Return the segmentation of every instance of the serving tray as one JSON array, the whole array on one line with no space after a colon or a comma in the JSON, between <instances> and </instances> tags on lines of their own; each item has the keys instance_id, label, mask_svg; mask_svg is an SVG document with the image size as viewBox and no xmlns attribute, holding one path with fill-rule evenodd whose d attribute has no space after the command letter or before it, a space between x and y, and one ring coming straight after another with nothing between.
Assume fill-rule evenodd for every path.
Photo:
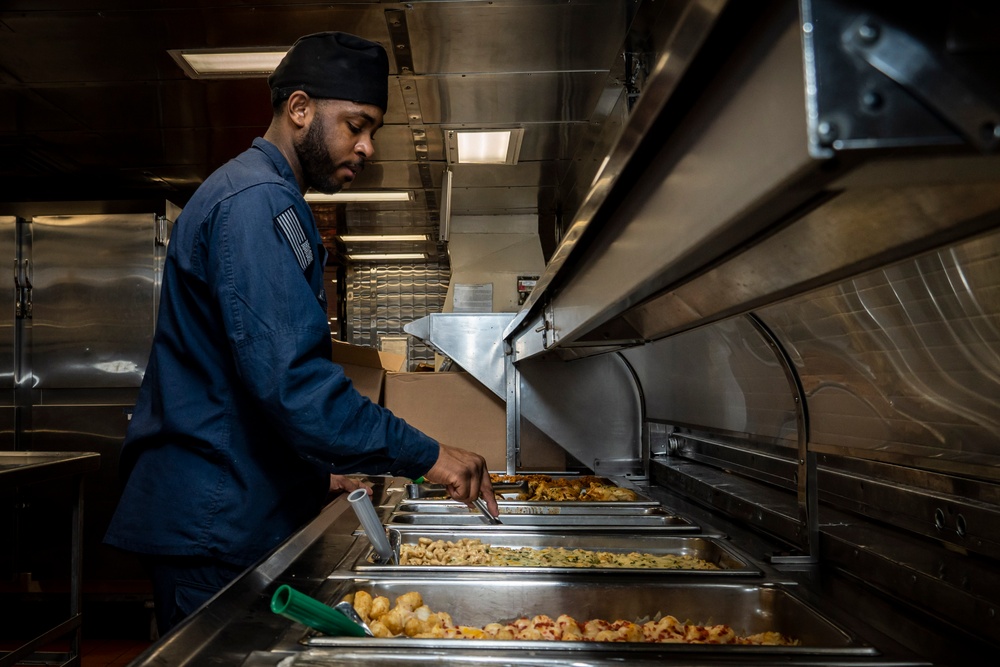
<instances>
[{"instance_id":1,"label":"serving tray","mask_svg":"<svg viewBox=\"0 0 1000 667\"><path fill-rule=\"evenodd\" d=\"M551 619L567 613L581 623L590 619L643 621L670 614L681 621L710 625L727 624L741 636L774 630L801 642L796 646L678 644L617 642L497 640L329 637L306 632L301 642L312 647L366 647L370 649L402 648L419 650L476 652L519 648L533 651L584 652L594 655L608 655L692 652L701 656L774 655L794 656L799 655L876 655L878 651L795 594L791 587L779 584L645 582L641 584L611 582L606 578L500 579L427 577L331 576L326 587L331 604L361 589L373 596L386 596L391 602L404 593L417 590L431 610L448 612L456 624L478 627L546 613Z\"/></svg>"},{"instance_id":2,"label":"serving tray","mask_svg":"<svg viewBox=\"0 0 1000 667\"><path fill-rule=\"evenodd\" d=\"M465 572L504 575L556 574L579 575L599 573L614 574L670 575L704 577L761 576L762 571L730 547L721 538L704 536L610 534L596 532L559 535L550 532L476 531L458 530L434 531L406 528L392 528L389 532L390 543L398 556L402 544L414 545L422 538L455 542L464 539L477 539L488 545L497 547L542 549L548 547L558 547L625 554L634 552L664 556L670 555L694 557L712 563L720 569L714 570L665 568L523 566L505 565L400 565L379 563L374 549L368 546L353 564L354 571L362 573L394 574L447 574Z\"/></svg>"}]
</instances>

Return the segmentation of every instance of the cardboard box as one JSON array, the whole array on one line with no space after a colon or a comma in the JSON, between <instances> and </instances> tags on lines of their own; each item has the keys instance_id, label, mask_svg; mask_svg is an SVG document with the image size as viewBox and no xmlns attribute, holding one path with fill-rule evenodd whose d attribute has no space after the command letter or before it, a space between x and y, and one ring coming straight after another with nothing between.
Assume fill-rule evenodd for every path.
<instances>
[{"instance_id":1,"label":"cardboard box","mask_svg":"<svg viewBox=\"0 0 1000 667\"><path fill-rule=\"evenodd\" d=\"M388 352L383 352L371 347L358 346L338 341L333 341L332 360L343 368L346 375L351 379L355 389L375 403L382 404L385 377L388 371L401 371L406 357Z\"/></svg>"},{"instance_id":2,"label":"cardboard box","mask_svg":"<svg viewBox=\"0 0 1000 667\"><path fill-rule=\"evenodd\" d=\"M502 471L506 468L506 404L471 375L464 372L406 373L389 372L385 377L384 406L413 426L442 443L472 451L484 456L491 470ZM521 433L521 448L522 468L536 470L565 470L566 456L562 448L529 422L522 420Z\"/></svg>"}]
</instances>

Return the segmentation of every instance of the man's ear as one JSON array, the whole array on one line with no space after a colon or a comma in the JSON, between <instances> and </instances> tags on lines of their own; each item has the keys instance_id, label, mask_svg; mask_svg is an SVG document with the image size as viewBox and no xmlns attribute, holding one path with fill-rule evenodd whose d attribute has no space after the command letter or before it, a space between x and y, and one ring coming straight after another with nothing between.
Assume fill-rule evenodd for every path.
<instances>
[{"instance_id":1,"label":"man's ear","mask_svg":"<svg viewBox=\"0 0 1000 667\"><path fill-rule=\"evenodd\" d=\"M306 126L313 112L314 106L313 102L309 95L303 91L295 91L288 99L285 112L293 124L300 128Z\"/></svg>"}]
</instances>

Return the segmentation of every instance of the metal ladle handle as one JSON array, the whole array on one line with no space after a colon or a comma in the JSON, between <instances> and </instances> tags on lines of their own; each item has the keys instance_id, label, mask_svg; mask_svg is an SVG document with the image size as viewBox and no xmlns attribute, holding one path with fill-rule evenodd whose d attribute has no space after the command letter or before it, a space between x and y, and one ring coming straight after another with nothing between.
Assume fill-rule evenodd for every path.
<instances>
[{"instance_id":1,"label":"metal ladle handle","mask_svg":"<svg viewBox=\"0 0 1000 667\"><path fill-rule=\"evenodd\" d=\"M348 496L348 500L358 517L366 535L378 554L382 562L391 562L395 560L395 554L390 544L369 497L367 489L362 488L351 492Z\"/></svg>"}]
</instances>

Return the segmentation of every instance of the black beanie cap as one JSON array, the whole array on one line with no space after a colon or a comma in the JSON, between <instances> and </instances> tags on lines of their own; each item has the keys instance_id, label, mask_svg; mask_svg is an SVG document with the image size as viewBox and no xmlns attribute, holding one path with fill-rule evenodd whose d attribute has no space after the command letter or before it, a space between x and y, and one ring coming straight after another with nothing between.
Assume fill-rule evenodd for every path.
<instances>
[{"instance_id":1,"label":"black beanie cap","mask_svg":"<svg viewBox=\"0 0 1000 667\"><path fill-rule=\"evenodd\" d=\"M315 98L326 99L340 99L378 106L385 112L387 108L388 84L388 57L382 45L347 33L331 31L306 35L297 40L268 79L273 105L283 101L298 89Z\"/></svg>"}]
</instances>

